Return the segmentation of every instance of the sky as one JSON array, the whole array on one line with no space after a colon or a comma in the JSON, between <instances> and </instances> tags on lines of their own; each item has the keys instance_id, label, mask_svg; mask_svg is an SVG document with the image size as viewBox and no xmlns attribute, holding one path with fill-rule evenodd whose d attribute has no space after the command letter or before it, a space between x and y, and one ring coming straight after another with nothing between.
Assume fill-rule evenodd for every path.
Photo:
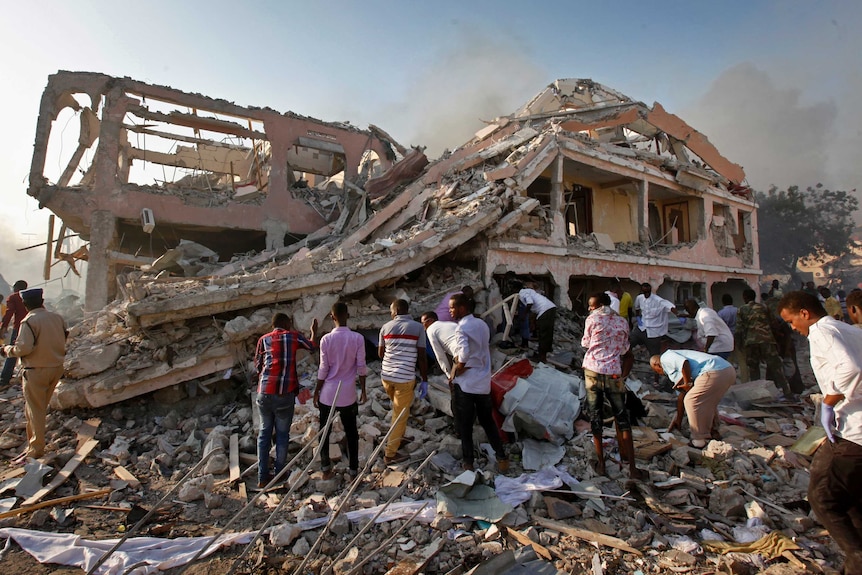
<instances>
[{"instance_id":1,"label":"sky","mask_svg":"<svg viewBox=\"0 0 862 575\"><path fill-rule=\"evenodd\" d=\"M821 184L833 189L856 189L862 182L862 113L857 102L862 89L862 2L724 0L720 2L662 1L470 1L400 2L383 0L308 2L291 1L152 0L148 2L35 0L6 5L0 27L1 109L5 134L0 140L0 188L6 217L0 219L0 275L9 283L25 278L33 285L40 283L45 249L17 250L46 241L48 212L25 194L41 94L49 75L61 70L102 72L233 101L244 106L261 106L364 127L373 122L403 144L426 146L430 159L465 142L488 120L510 113L557 78L590 78L649 105L656 101L708 136L725 156L743 166L754 189ZM61 288L83 291L85 286L59 263L47 288L57 294Z\"/></svg>"}]
</instances>

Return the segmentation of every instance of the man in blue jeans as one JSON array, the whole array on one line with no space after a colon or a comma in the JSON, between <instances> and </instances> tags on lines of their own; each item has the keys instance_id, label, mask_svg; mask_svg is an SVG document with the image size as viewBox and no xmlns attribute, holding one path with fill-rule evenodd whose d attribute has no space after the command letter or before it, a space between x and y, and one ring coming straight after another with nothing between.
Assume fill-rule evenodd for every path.
<instances>
[{"instance_id":1,"label":"man in blue jeans","mask_svg":"<svg viewBox=\"0 0 862 575\"><path fill-rule=\"evenodd\" d=\"M298 391L298 378L296 370L296 355L299 349L311 351L317 347L318 322L316 318L312 322L310 340L304 337L300 332L293 330L291 320L285 313L276 313L272 320L272 331L264 335L258 340L255 356L255 365L259 374L257 402L260 415L260 427L258 435L258 487L263 488L270 482L271 478L282 470L286 462L291 427L294 410L295 398ZM276 456L274 473L270 473L269 456L272 443L273 431L275 429Z\"/></svg>"},{"instance_id":2,"label":"man in blue jeans","mask_svg":"<svg viewBox=\"0 0 862 575\"><path fill-rule=\"evenodd\" d=\"M13 328L8 344L14 344L17 338L21 322L28 312L21 298L20 292L28 288L27 282L22 280L17 280L13 286L14 293L9 296L7 300L7 309L2 319L2 324L0 324L0 337L5 335L11 321ZM18 359L15 357L10 357L5 360L0 378L0 388L4 388L8 386L13 375Z\"/></svg>"}]
</instances>

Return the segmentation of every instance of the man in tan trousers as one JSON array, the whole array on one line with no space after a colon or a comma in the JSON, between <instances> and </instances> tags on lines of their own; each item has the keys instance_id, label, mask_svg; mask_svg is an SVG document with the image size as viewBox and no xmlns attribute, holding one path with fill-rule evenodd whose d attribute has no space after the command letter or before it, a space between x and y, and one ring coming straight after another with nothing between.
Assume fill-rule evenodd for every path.
<instances>
[{"instance_id":1,"label":"man in tan trousers","mask_svg":"<svg viewBox=\"0 0 862 575\"><path fill-rule=\"evenodd\" d=\"M736 380L736 372L732 365L719 356L692 350L668 350L662 354L651 356L650 366L657 375L667 375L679 392L676 416L667 430L682 429L683 409L688 417L691 432L690 444L697 448L704 448L710 439L718 439L719 416L717 408L721 399Z\"/></svg>"},{"instance_id":2,"label":"man in tan trousers","mask_svg":"<svg viewBox=\"0 0 862 575\"><path fill-rule=\"evenodd\" d=\"M64 320L60 315L43 308L43 290L39 287L20 292L24 304L28 311L20 326L19 333L14 345L8 345L0 348L0 355L21 358L23 369L23 393L25 402L26 429L28 441L28 449L17 458L22 461L28 458L41 458L45 452L46 417L48 404L55 388L64 371L65 343L67 332Z\"/></svg>"}]
</instances>

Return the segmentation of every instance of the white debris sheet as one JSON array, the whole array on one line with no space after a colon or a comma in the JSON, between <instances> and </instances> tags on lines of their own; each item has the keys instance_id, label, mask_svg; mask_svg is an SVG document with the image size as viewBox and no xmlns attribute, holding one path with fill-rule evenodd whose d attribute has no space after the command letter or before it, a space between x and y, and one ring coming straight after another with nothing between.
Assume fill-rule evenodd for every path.
<instances>
[{"instance_id":1,"label":"white debris sheet","mask_svg":"<svg viewBox=\"0 0 862 575\"><path fill-rule=\"evenodd\" d=\"M212 536L170 539L147 537L130 538L96 571L96 575L119 575L133 565L140 564L132 573L139 575L153 573L186 564L202 548L209 542ZM84 539L74 534L45 532L14 528L2 528L0 532L0 537L11 538L25 551L41 563L48 563L79 567L87 573L109 549L115 545L118 539L95 541ZM248 544L255 532L224 534L203 556L209 555L222 546L237 544Z\"/></svg>"},{"instance_id":2,"label":"white debris sheet","mask_svg":"<svg viewBox=\"0 0 862 575\"><path fill-rule=\"evenodd\" d=\"M506 417L502 427L504 431L521 433L560 445L574 435L574 422L578 415L586 394L584 381L575 375L565 374L552 367L539 363L528 378L519 378L513 388L506 393L499 409Z\"/></svg>"},{"instance_id":3,"label":"white debris sheet","mask_svg":"<svg viewBox=\"0 0 862 575\"><path fill-rule=\"evenodd\" d=\"M522 452L522 465L524 469L531 470L539 470L548 467L552 467L559 463L563 458L565 454L565 447L561 445L556 445L548 442L529 439L524 439L522 443L523 447Z\"/></svg>"},{"instance_id":4,"label":"white debris sheet","mask_svg":"<svg viewBox=\"0 0 862 575\"><path fill-rule=\"evenodd\" d=\"M530 499L532 491L541 491L559 489L564 483L571 487L578 484L578 480L569 474L565 469L561 467L548 467L531 474L523 474L515 478L498 475L495 479L495 491L500 500L514 507Z\"/></svg>"},{"instance_id":5,"label":"white debris sheet","mask_svg":"<svg viewBox=\"0 0 862 575\"><path fill-rule=\"evenodd\" d=\"M209 536L169 539L150 537L131 537L96 571L96 575L120 575L132 566L139 565L130 575L147 575L186 564L213 538ZM11 538L25 551L41 563L48 563L79 567L87 573L102 556L117 543L118 539L95 541L84 539L74 534L46 532L15 528L1 528L0 538ZM375 522L380 523L409 517L425 504L429 504L424 511L417 516L416 521L430 523L435 518L434 499L393 503L386 510ZM223 534L201 557L206 557L220 548L236 544L242 545L250 542L257 531ZM371 508L360 509L346 513L347 518L354 523L372 518L383 505ZM296 524L302 531L323 526L328 521L329 515Z\"/></svg>"}]
</instances>

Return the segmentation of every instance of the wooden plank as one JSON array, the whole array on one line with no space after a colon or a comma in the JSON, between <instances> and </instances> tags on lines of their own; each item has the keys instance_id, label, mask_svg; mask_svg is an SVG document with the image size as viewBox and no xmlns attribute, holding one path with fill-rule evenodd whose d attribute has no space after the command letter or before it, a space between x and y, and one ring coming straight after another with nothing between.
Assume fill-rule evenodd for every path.
<instances>
[{"instance_id":1,"label":"wooden plank","mask_svg":"<svg viewBox=\"0 0 862 575\"><path fill-rule=\"evenodd\" d=\"M101 421L99 418L92 418L82 423L79 427L76 434L76 450L80 449L87 441L94 438Z\"/></svg>"},{"instance_id":2,"label":"wooden plank","mask_svg":"<svg viewBox=\"0 0 862 575\"><path fill-rule=\"evenodd\" d=\"M238 480L240 477L239 451L238 446L238 434L233 434L230 436L229 447L229 478L231 482Z\"/></svg>"},{"instance_id":3,"label":"wooden plank","mask_svg":"<svg viewBox=\"0 0 862 575\"><path fill-rule=\"evenodd\" d=\"M533 541L528 537L515 529L503 527L505 534L524 546L530 546L540 556L549 561L553 561L554 558L549 550L543 546Z\"/></svg>"},{"instance_id":4,"label":"wooden plank","mask_svg":"<svg viewBox=\"0 0 862 575\"><path fill-rule=\"evenodd\" d=\"M615 537L572 527L561 522L551 520L539 517L534 517L533 521L543 527L557 531L576 538L625 551L640 556L644 555L640 551L630 546L624 541Z\"/></svg>"},{"instance_id":5,"label":"wooden plank","mask_svg":"<svg viewBox=\"0 0 862 575\"><path fill-rule=\"evenodd\" d=\"M27 472L26 471L23 466L17 466L5 472L4 474L0 475L0 482L16 477L23 475Z\"/></svg>"},{"instance_id":6,"label":"wooden plank","mask_svg":"<svg viewBox=\"0 0 862 575\"><path fill-rule=\"evenodd\" d=\"M635 428L643 438L644 441L654 442L661 441L661 439L657 432L656 432L651 428L643 426L636 426ZM636 436L636 440L641 438L637 437Z\"/></svg>"},{"instance_id":7,"label":"wooden plank","mask_svg":"<svg viewBox=\"0 0 862 575\"><path fill-rule=\"evenodd\" d=\"M139 480L130 472L123 466L119 466L114 468L114 472L116 476L120 479L128 482L130 487L134 489L139 488L141 484Z\"/></svg>"},{"instance_id":8,"label":"wooden plank","mask_svg":"<svg viewBox=\"0 0 862 575\"><path fill-rule=\"evenodd\" d=\"M639 459L649 460L672 449L673 445L669 443L659 442L635 442L635 457Z\"/></svg>"},{"instance_id":9,"label":"wooden plank","mask_svg":"<svg viewBox=\"0 0 862 575\"><path fill-rule=\"evenodd\" d=\"M51 500L28 506L23 507L0 514L0 519L16 516L21 514L51 506L60 505L70 502L83 499L94 498L109 494L112 491L109 487L101 490L74 495Z\"/></svg>"},{"instance_id":10,"label":"wooden plank","mask_svg":"<svg viewBox=\"0 0 862 575\"><path fill-rule=\"evenodd\" d=\"M23 502L22 506L29 506L34 504L65 482L68 478L92 450L98 445L99 441L95 439L89 439L83 446L79 448L75 454L49 484L41 489L32 496Z\"/></svg>"}]
</instances>

